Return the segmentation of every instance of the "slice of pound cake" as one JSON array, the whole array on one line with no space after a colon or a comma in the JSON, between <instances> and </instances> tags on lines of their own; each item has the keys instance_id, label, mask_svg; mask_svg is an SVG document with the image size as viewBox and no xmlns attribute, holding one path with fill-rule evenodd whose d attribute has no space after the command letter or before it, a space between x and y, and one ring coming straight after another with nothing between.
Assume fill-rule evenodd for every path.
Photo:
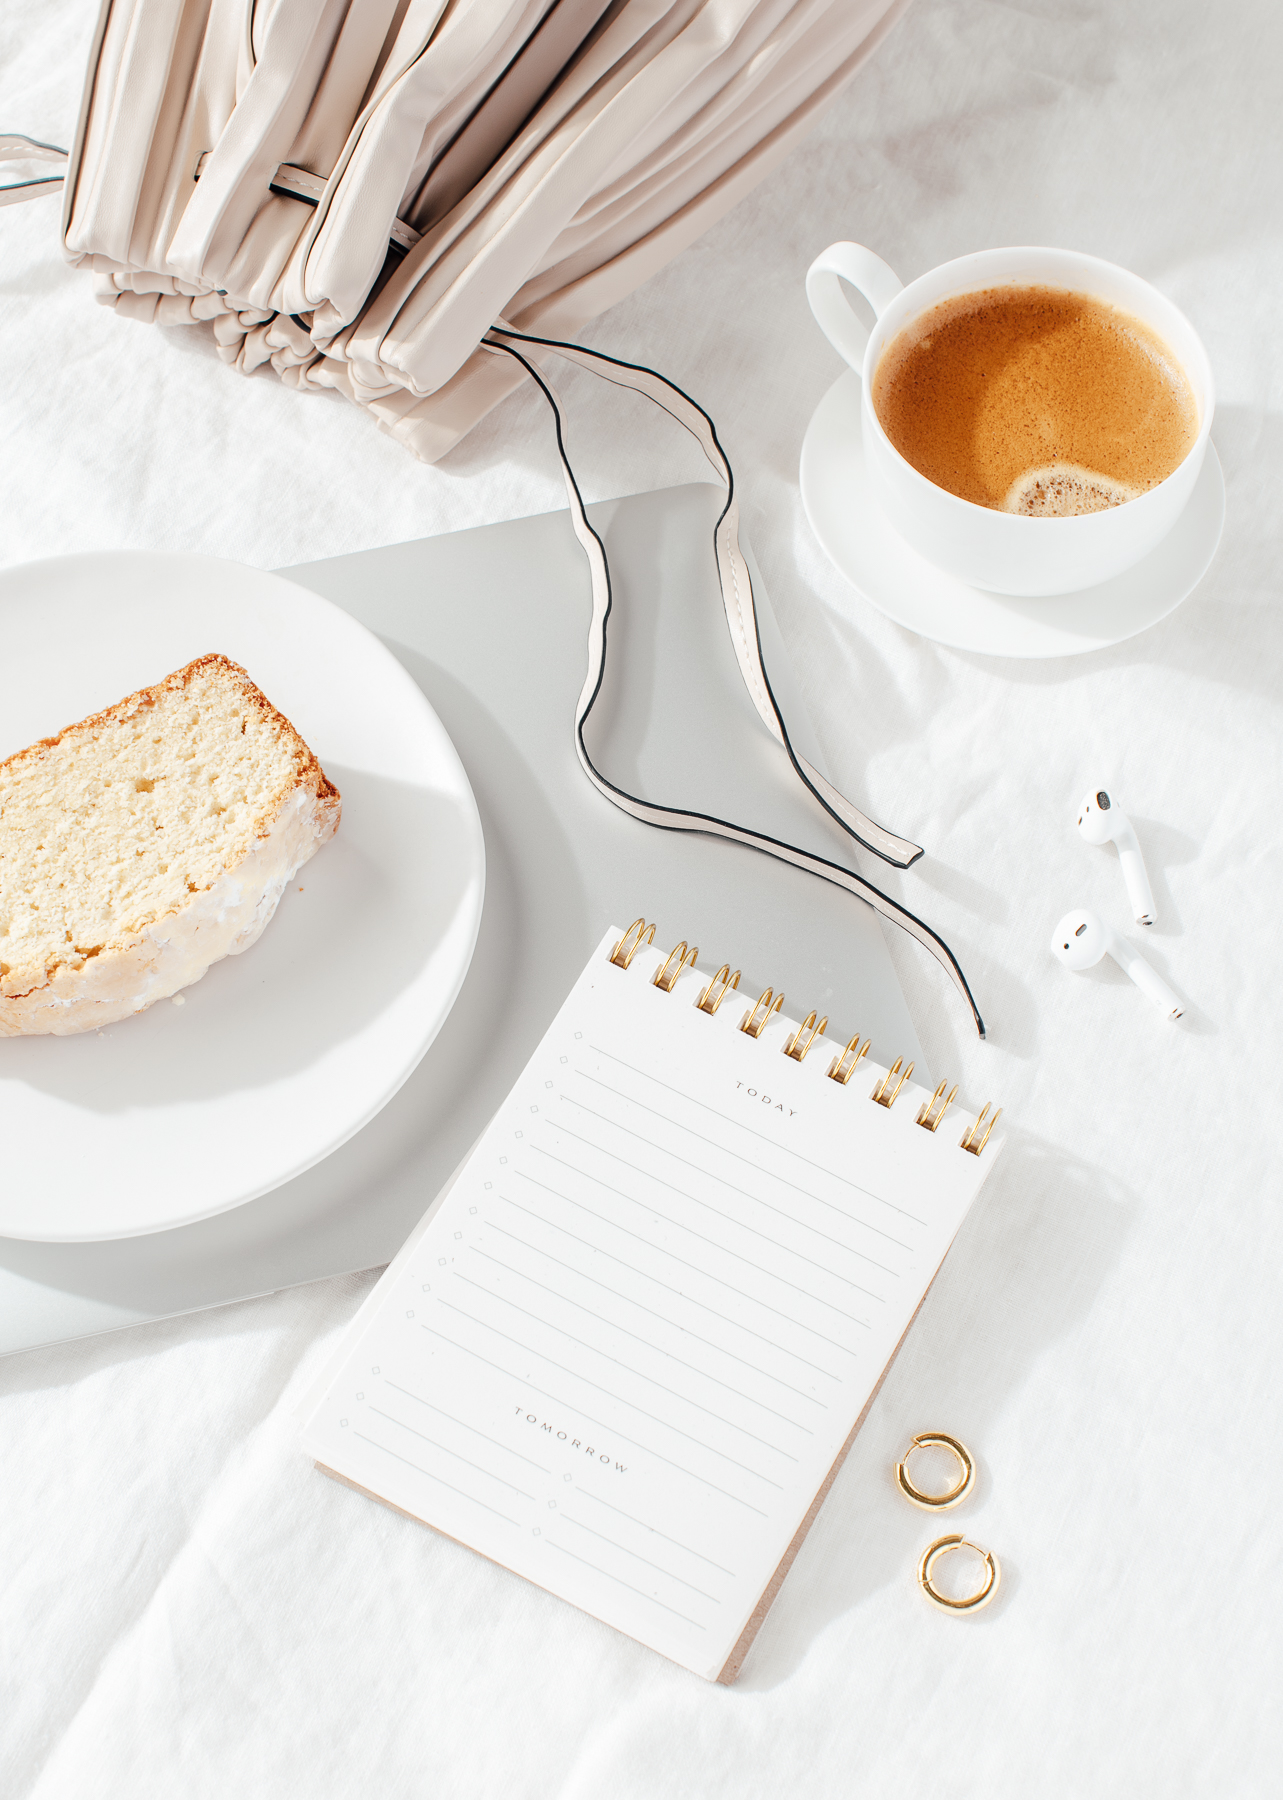
<instances>
[{"instance_id":1,"label":"slice of pound cake","mask_svg":"<svg viewBox=\"0 0 1283 1800\"><path fill-rule=\"evenodd\" d=\"M0 1036L79 1033L125 1018L197 981L215 961L251 947L270 920L288 881L337 830L341 796L290 722L271 705L242 668L221 655L208 655L111 707L0 762Z\"/></svg>"}]
</instances>

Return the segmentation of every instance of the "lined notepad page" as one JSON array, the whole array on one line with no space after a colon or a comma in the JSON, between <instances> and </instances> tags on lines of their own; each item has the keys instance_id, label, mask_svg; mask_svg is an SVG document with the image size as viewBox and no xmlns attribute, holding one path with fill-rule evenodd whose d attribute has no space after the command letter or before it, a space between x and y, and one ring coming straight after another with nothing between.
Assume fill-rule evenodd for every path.
<instances>
[{"instance_id":1,"label":"lined notepad page","mask_svg":"<svg viewBox=\"0 0 1283 1800\"><path fill-rule=\"evenodd\" d=\"M365 1305L305 1419L303 1445L321 1464L707 1678L721 1674L914 1314L1001 1142L996 1133L980 1158L959 1147L970 1117L951 1110L937 1134L915 1124L924 1091L907 1085L890 1111L869 1098L884 1068L867 1057L847 1087L826 1075L841 1046L818 1037L802 1064L781 1053L793 1023L778 1016L756 1041L738 1028L751 1000L731 992L713 1017L695 1005L709 977L688 971L669 994L652 985L662 954L643 948L626 971L609 961L617 929L599 947L516 1085L437 1209L413 1235Z\"/></svg>"}]
</instances>

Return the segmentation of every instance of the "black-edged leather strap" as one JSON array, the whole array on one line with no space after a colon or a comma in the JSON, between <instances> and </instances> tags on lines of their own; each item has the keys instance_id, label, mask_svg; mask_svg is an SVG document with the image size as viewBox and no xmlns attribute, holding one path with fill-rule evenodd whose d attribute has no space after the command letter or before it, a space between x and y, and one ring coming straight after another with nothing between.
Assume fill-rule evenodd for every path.
<instances>
[{"instance_id":1,"label":"black-edged leather strap","mask_svg":"<svg viewBox=\"0 0 1283 1800\"><path fill-rule=\"evenodd\" d=\"M61 191L68 158L68 151L16 133L1 133L0 138L0 162L19 160L25 162L47 163L56 168L57 172L13 182L0 182L0 206L15 204Z\"/></svg>"},{"instance_id":2,"label":"black-edged leather strap","mask_svg":"<svg viewBox=\"0 0 1283 1800\"><path fill-rule=\"evenodd\" d=\"M763 660L750 574L738 542L738 511L732 470L710 416L681 389L654 370L567 342L533 336L497 323L482 341L483 348L512 357L526 369L550 405L575 534L588 560L592 581L592 612L588 640L588 666L575 713L575 743L581 766L597 790L632 817L657 827L716 835L752 847L843 888L912 935L938 960L965 999L980 1037L985 1036L984 1024L962 970L948 945L926 924L852 870L780 840L708 814L657 805L617 787L594 766L583 733L600 691L605 665L608 620L613 602L608 561L602 541L590 523L565 445L561 409L555 390L540 367L518 345L552 351L652 400L692 434L727 487L727 501L714 527L714 553L730 634L742 674L760 717L786 752L798 776L822 807L857 841L899 867L909 867L923 851L869 820L795 750L771 688Z\"/></svg>"}]
</instances>

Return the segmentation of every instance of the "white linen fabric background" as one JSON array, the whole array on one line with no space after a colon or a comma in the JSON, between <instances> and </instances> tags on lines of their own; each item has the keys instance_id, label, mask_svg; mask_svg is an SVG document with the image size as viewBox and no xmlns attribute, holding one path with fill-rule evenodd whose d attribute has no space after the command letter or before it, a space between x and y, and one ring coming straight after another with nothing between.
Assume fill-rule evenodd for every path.
<instances>
[{"instance_id":1,"label":"white linen fabric background","mask_svg":"<svg viewBox=\"0 0 1283 1800\"><path fill-rule=\"evenodd\" d=\"M0 1369L4 1465L2 1783L6 1796L431 1796L435 1800L826 1800L855 1795L1258 1796L1277 1792L1279 1381L1279 891L1283 371L1279 348L1282 17L1264 1L1118 0L1113 5L919 0L816 131L752 197L587 333L595 346L657 365L711 408L739 474L752 539L841 786L929 847L895 888L947 936L973 980L993 1035L979 1045L935 965L896 933L891 946L933 1067L1006 1104L1014 1139L957 1243L734 1689L709 1687L449 1542L318 1476L296 1450L292 1405L373 1280L351 1279L12 1360ZM795 474L804 424L839 365L807 314L801 278L812 255L840 236L868 242L907 279L952 254L1008 242L1064 243L1129 265L1170 293L1204 333L1219 385L1216 439L1229 481L1227 536L1209 578L1175 617L1117 650L1057 663L1001 663L944 650L885 623L826 565L802 517ZM191 329L138 329L103 310L59 254L55 201L0 213L0 397L6 562L110 546L210 551L270 567L562 505L545 415L531 394L514 395L438 467L422 468L339 399L232 376ZM1051 926L1076 901L1128 919L1114 857L1078 842L1073 809L1095 777L1109 779L1139 826L1159 906L1144 948L1191 1004L1173 1029L1112 968L1072 979L1047 954ZM913 1564L934 1526L895 1495L889 1464L921 1429L957 1432L982 1458L980 1492L953 1520L1003 1558L1003 1592L975 1621L942 1619L914 1591ZM0 119L57 142L72 129L95 0L9 0L0 18ZM695 461L635 400L578 375L565 379L573 455L598 497L694 477Z\"/></svg>"}]
</instances>

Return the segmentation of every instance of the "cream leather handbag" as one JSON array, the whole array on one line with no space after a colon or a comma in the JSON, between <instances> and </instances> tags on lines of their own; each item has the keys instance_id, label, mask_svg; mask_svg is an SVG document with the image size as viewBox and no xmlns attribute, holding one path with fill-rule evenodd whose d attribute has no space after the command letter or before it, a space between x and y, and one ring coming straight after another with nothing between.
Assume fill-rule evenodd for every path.
<instances>
[{"instance_id":1,"label":"cream leather handbag","mask_svg":"<svg viewBox=\"0 0 1283 1800\"><path fill-rule=\"evenodd\" d=\"M268 362L287 382L339 388L425 461L435 460L524 377L512 360L476 354L484 330L500 316L515 328L565 338L654 273L741 198L787 153L890 28L908 0L103 0L65 185L62 234L68 259L92 273L98 299L131 319L210 323L224 359L248 373Z\"/></svg>"},{"instance_id":2,"label":"cream leather handbag","mask_svg":"<svg viewBox=\"0 0 1283 1800\"><path fill-rule=\"evenodd\" d=\"M25 178L0 189L0 203L63 188L62 238L68 260L91 273L97 298L126 318L170 324L208 322L224 360L249 374L268 363L287 383L339 389L423 460L434 461L519 383L531 377L558 411L541 357L556 353L647 395L694 434L728 489L713 545L731 639L757 712L816 801L858 842L901 869L923 852L865 817L793 749L763 665L730 468L708 415L662 375L582 348L566 339L691 242L779 162L885 34L908 0L103 0L72 150L0 137L0 159L26 159ZM984 1029L957 960L931 929L851 870L725 821L657 806L617 789L592 766L582 731L600 686L610 602L609 572L564 453L558 412L557 433L576 532L591 562L594 594L588 671L575 718L576 747L586 774L610 801L651 824L730 837L837 883L913 934L942 963Z\"/></svg>"}]
</instances>

